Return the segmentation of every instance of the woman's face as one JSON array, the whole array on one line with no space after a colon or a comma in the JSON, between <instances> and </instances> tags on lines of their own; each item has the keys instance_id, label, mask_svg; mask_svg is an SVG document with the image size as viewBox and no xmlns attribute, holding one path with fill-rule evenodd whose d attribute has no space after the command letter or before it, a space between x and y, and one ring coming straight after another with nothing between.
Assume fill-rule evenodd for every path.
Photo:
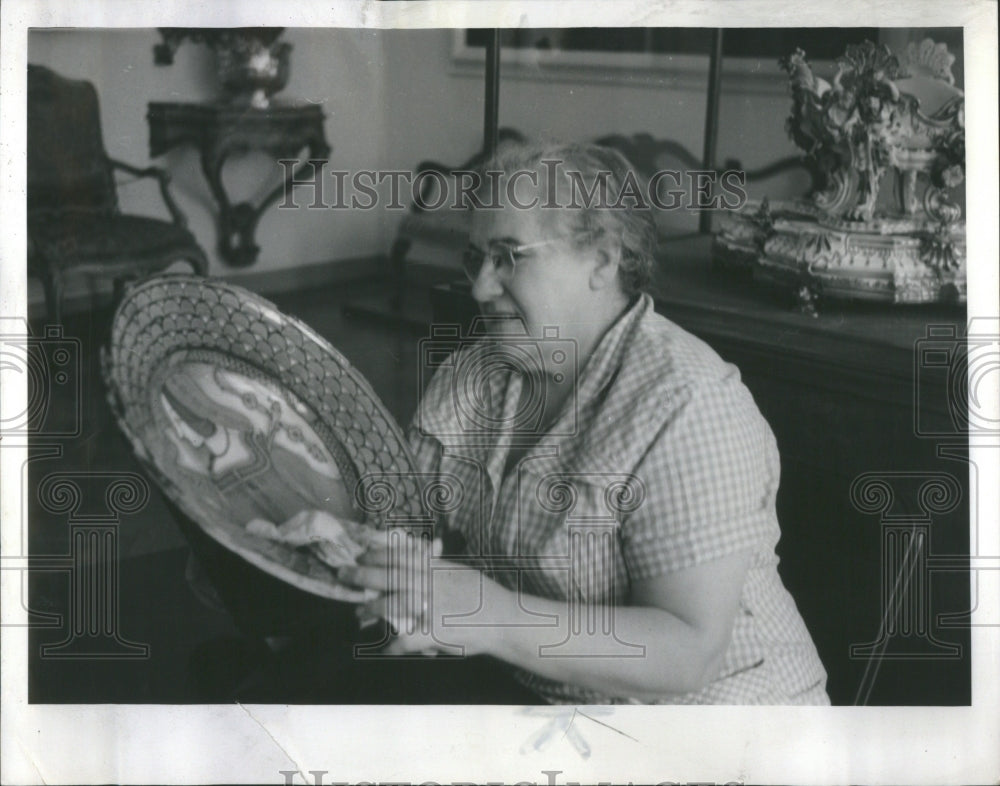
<instances>
[{"instance_id":1,"label":"woman's face","mask_svg":"<svg viewBox=\"0 0 1000 786\"><path fill-rule=\"evenodd\" d=\"M558 326L561 335L572 334L572 325L586 319L587 301L595 295L590 279L597 260L597 251L577 249L572 243L571 232L562 210L520 209L505 204L499 209L474 211L469 244L484 253L495 243L504 243L513 247L540 244L514 255L516 265L512 277L506 277L487 261L483 263L473 283L472 293L484 314L492 316L508 316L522 321L529 336L541 338L545 327Z\"/></svg>"}]
</instances>

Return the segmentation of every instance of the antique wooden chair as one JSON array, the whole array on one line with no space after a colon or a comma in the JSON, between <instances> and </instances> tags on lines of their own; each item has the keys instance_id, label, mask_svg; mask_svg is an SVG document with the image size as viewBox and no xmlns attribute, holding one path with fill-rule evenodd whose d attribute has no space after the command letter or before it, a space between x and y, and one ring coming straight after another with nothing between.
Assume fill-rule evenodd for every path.
<instances>
[{"instance_id":1,"label":"antique wooden chair","mask_svg":"<svg viewBox=\"0 0 1000 786\"><path fill-rule=\"evenodd\" d=\"M196 274L205 275L208 258L186 226L186 220L168 191L168 173L156 167L140 168L110 158L103 145L97 92L90 82L65 78L44 66L28 65L27 144L28 272L44 283L48 320L58 323L61 317L61 297L65 274L70 271L113 279L117 301L125 282L158 272L177 261L186 261ZM117 169L137 178L155 178L172 221L121 213L114 174Z\"/></svg>"},{"instance_id":2,"label":"antique wooden chair","mask_svg":"<svg viewBox=\"0 0 1000 786\"><path fill-rule=\"evenodd\" d=\"M467 241L471 217L469 212L449 209L425 210L415 202L401 224L389 254L390 272L394 278L393 305L398 312L412 285L406 276L410 260L453 269L456 279L462 279L456 263ZM645 178L660 170L673 170L682 173L705 169L700 159L680 143L669 139L657 138L647 132L629 136L618 134L606 135L594 140L596 144L619 150ZM818 179L810 161L796 154L755 170L745 171L746 180L756 196L783 196L814 188ZM699 232L699 214L692 209L656 212L657 228L661 247L675 240L686 239ZM422 161L417 168L418 177L428 171L438 172L450 188L454 188L454 173L473 169L485 159L485 152L481 150L461 165L454 167L434 161ZM433 192L433 177L422 180L421 202L433 204L438 195ZM513 128L500 128L499 141L523 141L525 136ZM745 170L738 160L729 158L719 170Z\"/></svg>"}]
</instances>

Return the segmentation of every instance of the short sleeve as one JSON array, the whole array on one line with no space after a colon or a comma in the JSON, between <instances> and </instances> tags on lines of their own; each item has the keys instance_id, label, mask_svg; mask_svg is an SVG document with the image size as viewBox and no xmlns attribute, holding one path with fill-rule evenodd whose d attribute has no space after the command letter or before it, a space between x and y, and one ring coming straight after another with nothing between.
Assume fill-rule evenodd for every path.
<instances>
[{"instance_id":1,"label":"short sleeve","mask_svg":"<svg viewBox=\"0 0 1000 786\"><path fill-rule=\"evenodd\" d=\"M623 556L631 580L641 580L667 574L744 550L776 543L779 534L774 504L781 470L774 436L748 391L735 374L724 379L697 383L687 387L635 471L645 490L645 501L621 523Z\"/></svg>"}]
</instances>

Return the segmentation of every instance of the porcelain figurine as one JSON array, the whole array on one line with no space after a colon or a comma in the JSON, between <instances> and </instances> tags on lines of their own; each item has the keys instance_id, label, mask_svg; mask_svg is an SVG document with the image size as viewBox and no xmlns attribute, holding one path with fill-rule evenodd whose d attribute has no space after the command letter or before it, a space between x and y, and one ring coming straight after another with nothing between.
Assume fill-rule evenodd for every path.
<instances>
[{"instance_id":1,"label":"porcelain figurine","mask_svg":"<svg viewBox=\"0 0 1000 786\"><path fill-rule=\"evenodd\" d=\"M723 266L749 268L762 278L780 282L797 292L802 310L815 314L815 303L825 298L865 299L892 302L965 301L965 227L954 191L965 180L964 94L954 83L951 67L955 59L944 44L927 39L911 43L899 56L872 42L849 46L829 81L815 74L801 49L782 60L792 94L792 111L785 128L822 178L814 192L794 202L751 201L742 212L730 217L715 240L714 256ZM881 193L891 183L891 200Z\"/></svg>"}]
</instances>

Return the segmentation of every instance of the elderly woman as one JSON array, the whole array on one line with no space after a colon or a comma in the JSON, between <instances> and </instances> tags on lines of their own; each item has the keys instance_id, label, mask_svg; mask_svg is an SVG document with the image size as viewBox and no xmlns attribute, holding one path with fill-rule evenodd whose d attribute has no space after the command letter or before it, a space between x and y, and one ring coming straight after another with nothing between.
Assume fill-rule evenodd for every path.
<instances>
[{"instance_id":1,"label":"elderly woman","mask_svg":"<svg viewBox=\"0 0 1000 786\"><path fill-rule=\"evenodd\" d=\"M486 169L504 175L486 180L477 195L465 270L492 334L463 348L441 365L423 398L409 436L421 471L435 474L460 492L438 523L450 548L443 557L431 556L416 538L406 559L374 543L356 566L341 569L340 580L384 593L364 609L389 620L397 632L386 652L486 654L511 665L518 680L547 701L587 704L616 702L826 704L825 673L806 628L778 574L775 547L780 535L775 510L780 465L774 438L734 366L726 363L707 345L656 313L644 288L649 281L655 238L651 210L632 188L629 163L614 151L593 145L503 148Z\"/></svg>"}]
</instances>

